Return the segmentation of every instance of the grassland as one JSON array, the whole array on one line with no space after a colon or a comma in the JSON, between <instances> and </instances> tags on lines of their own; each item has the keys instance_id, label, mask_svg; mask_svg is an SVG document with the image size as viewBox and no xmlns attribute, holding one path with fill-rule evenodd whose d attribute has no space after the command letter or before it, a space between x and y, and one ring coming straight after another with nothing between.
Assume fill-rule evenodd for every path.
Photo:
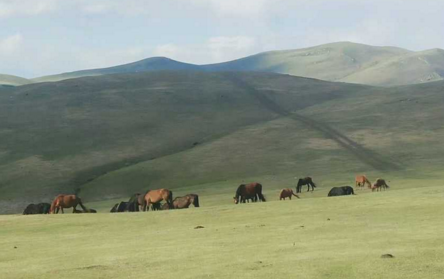
<instances>
[{"instance_id":1,"label":"grassland","mask_svg":"<svg viewBox=\"0 0 444 279\"><path fill-rule=\"evenodd\" d=\"M320 186L314 193L303 193L299 200L277 202L277 191L266 188L267 203L235 205L231 203L232 190L226 191L219 187L207 188L201 195L201 207L178 211L149 212L112 214L106 213L78 215L73 214L38 216L0 215L0 273L2 278L118 278L141 277L172 278L406 278L441 278L444 271L442 241L444 187L431 181L428 187L413 188L415 183L407 180L391 181L392 190L379 193L370 193L366 190L357 192L356 196L325 198L330 187L326 184ZM102 211L111 207L112 201L88 204ZM392 254L395 258L380 258L384 254ZM195 229L196 225L205 228Z\"/></svg>"},{"instance_id":2,"label":"grassland","mask_svg":"<svg viewBox=\"0 0 444 279\"><path fill-rule=\"evenodd\" d=\"M58 193L78 193L88 202L127 197L135 192L164 187L175 190L202 185L212 186L227 182L232 189L242 181L265 181L273 190L293 182L295 176L312 175L319 183L348 183L356 173L364 173L373 177L442 179L443 150L441 144L444 134L442 124L443 82L389 89L321 81L267 73L235 73L157 72L84 78L1 89L0 132L3 136L0 145L0 209L2 213L21 212L27 203L48 202ZM269 178L277 182L270 185Z\"/></svg>"}]
</instances>

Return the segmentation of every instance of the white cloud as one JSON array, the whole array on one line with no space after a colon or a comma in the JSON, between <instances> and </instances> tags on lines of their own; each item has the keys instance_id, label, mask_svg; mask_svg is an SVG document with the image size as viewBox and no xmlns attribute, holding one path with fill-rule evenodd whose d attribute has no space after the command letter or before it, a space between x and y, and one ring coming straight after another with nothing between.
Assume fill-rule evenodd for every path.
<instances>
[{"instance_id":1,"label":"white cloud","mask_svg":"<svg viewBox=\"0 0 444 279\"><path fill-rule=\"evenodd\" d=\"M19 49L23 42L23 36L19 33L17 33L17 34L9 36L4 39L0 40L0 55L10 55L14 53L19 51Z\"/></svg>"},{"instance_id":2,"label":"white cloud","mask_svg":"<svg viewBox=\"0 0 444 279\"><path fill-rule=\"evenodd\" d=\"M58 0L0 0L0 18L2 17L23 16L21 15L30 16L37 15L49 12L56 10Z\"/></svg>"},{"instance_id":3,"label":"white cloud","mask_svg":"<svg viewBox=\"0 0 444 279\"><path fill-rule=\"evenodd\" d=\"M241 57L242 56L250 54L254 49L256 45L256 41L254 38L245 36L237 36L235 37L216 37L210 38L206 44L211 54L212 58L212 63L216 62L220 62Z\"/></svg>"},{"instance_id":4,"label":"white cloud","mask_svg":"<svg viewBox=\"0 0 444 279\"><path fill-rule=\"evenodd\" d=\"M213 10L217 14L223 16L256 16L261 15L266 12L269 5L273 3L273 0L185 0L197 5L209 8ZM280 2L281 0L275 1L274 2Z\"/></svg>"}]
</instances>

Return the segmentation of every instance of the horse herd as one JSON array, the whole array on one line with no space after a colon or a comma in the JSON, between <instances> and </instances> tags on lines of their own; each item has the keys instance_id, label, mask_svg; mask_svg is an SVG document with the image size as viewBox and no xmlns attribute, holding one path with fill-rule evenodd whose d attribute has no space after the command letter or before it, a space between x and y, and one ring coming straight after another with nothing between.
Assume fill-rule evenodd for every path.
<instances>
[{"instance_id":1,"label":"horse herd","mask_svg":"<svg viewBox=\"0 0 444 279\"><path fill-rule=\"evenodd\" d=\"M199 208L199 198L197 194L188 194L182 197L176 197L174 200L172 191L162 188L163 189L149 190L143 194L138 193L131 196L128 202L123 201L114 205L110 211L111 213L120 212L133 212L153 210L167 210L188 208L192 205ZM51 213L56 214L60 211L64 213L64 208L73 208L73 213L96 213L96 210L86 208L79 197L75 195L64 195L63 194L55 197L52 203L29 204L23 212L24 215L33 214L47 214ZM255 182L254 183L242 184L238 187L233 198L235 204L260 201L265 202L266 200L262 192L262 184ZM384 179L379 178L373 185L365 175L358 175L355 179L355 187L360 190L366 185L373 191L381 191L389 188ZM349 186L341 186L339 187L334 187L329 191L328 196L355 195L353 187ZM299 178L296 188L296 193L301 193L303 185L308 185L307 191L313 191L316 186L311 177ZM280 200L290 199L294 196L300 198L291 188L285 188L280 191L279 196ZM81 206L82 210L76 210L77 206Z\"/></svg>"}]
</instances>

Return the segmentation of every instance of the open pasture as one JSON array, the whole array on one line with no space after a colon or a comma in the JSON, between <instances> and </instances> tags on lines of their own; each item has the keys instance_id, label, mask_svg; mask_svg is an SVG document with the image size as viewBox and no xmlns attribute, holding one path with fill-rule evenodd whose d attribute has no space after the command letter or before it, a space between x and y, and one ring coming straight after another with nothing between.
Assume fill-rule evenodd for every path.
<instances>
[{"instance_id":1,"label":"open pasture","mask_svg":"<svg viewBox=\"0 0 444 279\"><path fill-rule=\"evenodd\" d=\"M356 191L358 195L326 198L327 188L319 189L312 194L303 192L299 200L277 202L276 191L265 191L268 202L233 205L231 192L204 192L201 196L201 208L171 211L108 214L113 201L88 204L103 213L93 214L36 215L32 216L8 215L0 216L0 272L2 278L132 278L137 277L176 278L441 278L444 271L444 249L442 245L444 238L444 190L441 185L429 187L393 189L385 192L372 193L368 190ZM380 258L384 254L392 254L395 258Z\"/></svg>"}]
</instances>

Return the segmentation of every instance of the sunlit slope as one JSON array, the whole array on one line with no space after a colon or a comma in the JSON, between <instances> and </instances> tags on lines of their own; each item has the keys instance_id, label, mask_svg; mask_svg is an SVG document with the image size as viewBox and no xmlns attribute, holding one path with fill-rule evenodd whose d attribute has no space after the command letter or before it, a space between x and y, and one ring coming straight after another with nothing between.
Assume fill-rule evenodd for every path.
<instances>
[{"instance_id":1,"label":"sunlit slope","mask_svg":"<svg viewBox=\"0 0 444 279\"><path fill-rule=\"evenodd\" d=\"M373 66L345 77L340 81L367 84L387 86L413 84L431 82L444 79L444 50L440 49L434 49L432 50L410 53L383 61Z\"/></svg>"},{"instance_id":2,"label":"sunlit slope","mask_svg":"<svg viewBox=\"0 0 444 279\"><path fill-rule=\"evenodd\" d=\"M238 73L154 72L148 73L81 78L52 83L43 83L7 89L1 94L0 111L0 132L3 136L0 145L0 185L2 192L1 199L25 202L45 199L61 192L73 192L86 183L117 169L128 168L132 165L192 149L198 149L247 127L282 117L282 110L298 110L337 98L344 99L363 90L370 90L367 86L341 84L267 73ZM185 169L176 168L153 174L160 180L169 180ZM263 92L267 97L277 101L282 107L277 109L257 92ZM202 168L205 182L214 179L208 169ZM115 197L121 190L106 195L98 198ZM236 175L250 175L240 167ZM135 187L128 182L121 184L119 188ZM9 206L18 207L16 202L1 207L4 212ZM215 156L213 164L222 165ZM212 160L204 155L201 161ZM244 142L252 138L247 133ZM27 192L26 200L21 196ZM189 185L191 180L182 182ZM225 173L223 168L217 172ZM233 142L234 147L239 143ZM264 170L270 166L263 166Z\"/></svg>"},{"instance_id":3,"label":"sunlit slope","mask_svg":"<svg viewBox=\"0 0 444 279\"><path fill-rule=\"evenodd\" d=\"M203 66L205 69L214 70L264 71L295 75L296 76L310 77L315 78L332 81L339 81L349 75L360 71L377 63L409 52L408 50L392 47L377 47L347 42L342 42L338 43L332 43L304 49L277 51L267 52L225 63Z\"/></svg>"},{"instance_id":4,"label":"sunlit slope","mask_svg":"<svg viewBox=\"0 0 444 279\"><path fill-rule=\"evenodd\" d=\"M3 74L0 74L0 86L2 85L6 85L17 86L32 83L30 80L16 76Z\"/></svg>"}]
</instances>

